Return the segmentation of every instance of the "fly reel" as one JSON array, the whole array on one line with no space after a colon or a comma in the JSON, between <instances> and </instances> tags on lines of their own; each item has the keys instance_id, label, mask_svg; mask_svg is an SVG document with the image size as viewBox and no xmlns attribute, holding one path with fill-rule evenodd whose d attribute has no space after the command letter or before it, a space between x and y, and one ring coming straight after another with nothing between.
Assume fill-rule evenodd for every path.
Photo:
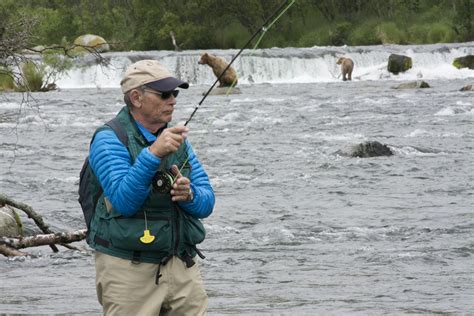
<instances>
[{"instance_id":1,"label":"fly reel","mask_svg":"<svg viewBox=\"0 0 474 316\"><path fill-rule=\"evenodd\" d=\"M152 181L152 185L155 191L159 193L168 193L171 191L173 183L173 178L169 173L162 171L158 171L155 175Z\"/></svg>"}]
</instances>

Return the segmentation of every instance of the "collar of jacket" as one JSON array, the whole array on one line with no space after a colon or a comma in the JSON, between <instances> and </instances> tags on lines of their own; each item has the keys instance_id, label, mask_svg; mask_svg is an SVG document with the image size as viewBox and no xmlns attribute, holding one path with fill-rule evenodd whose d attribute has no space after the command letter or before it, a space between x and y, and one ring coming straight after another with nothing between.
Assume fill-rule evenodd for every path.
<instances>
[{"instance_id":1,"label":"collar of jacket","mask_svg":"<svg viewBox=\"0 0 474 316\"><path fill-rule=\"evenodd\" d=\"M125 123L124 120L126 121L125 117L128 117L129 121L135 128L134 127L135 132L143 137L145 141L149 144L153 143L157 138L157 137L163 130L164 129L168 127L167 123L163 128L159 129L157 135L155 135L148 130L139 122L135 120L129 110L128 106L124 106L120 112L119 112L118 116L122 118L122 122Z\"/></svg>"}]
</instances>

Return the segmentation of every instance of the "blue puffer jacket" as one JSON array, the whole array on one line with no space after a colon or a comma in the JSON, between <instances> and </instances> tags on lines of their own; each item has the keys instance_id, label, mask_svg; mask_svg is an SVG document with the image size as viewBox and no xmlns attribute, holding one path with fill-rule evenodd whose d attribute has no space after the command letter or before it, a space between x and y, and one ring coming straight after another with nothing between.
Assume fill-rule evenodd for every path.
<instances>
[{"instance_id":1,"label":"blue puffer jacket","mask_svg":"<svg viewBox=\"0 0 474 316\"><path fill-rule=\"evenodd\" d=\"M134 215L146 199L150 192L150 184L160 163L161 159L153 154L148 148L141 152L133 165L128 151L112 130L103 130L96 134L90 148L89 162L95 174L99 180L106 196L116 210L126 217ZM178 202L181 208L191 215L197 218L205 218L211 214L215 203L214 193L207 175L194 152L188 140L186 140L188 148L189 162L192 169L190 178L194 199L188 202ZM152 143L156 140L155 136L143 127L140 123L136 122L137 126L148 142Z\"/></svg>"}]
</instances>

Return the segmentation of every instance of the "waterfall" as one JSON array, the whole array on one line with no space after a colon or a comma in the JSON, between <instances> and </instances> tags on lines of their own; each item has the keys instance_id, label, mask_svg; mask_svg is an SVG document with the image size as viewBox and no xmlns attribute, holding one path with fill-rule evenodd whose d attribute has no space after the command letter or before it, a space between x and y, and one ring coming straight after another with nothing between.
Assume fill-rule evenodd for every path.
<instances>
[{"instance_id":1,"label":"waterfall","mask_svg":"<svg viewBox=\"0 0 474 316\"><path fill-rule=\"evenodd\" d=\"M474 78L474 70L456 68L451 64L455 58L474 54L474 42L467 43L422 45L387 45L365 46L322 47L300 48L277 48L250 50L246 50L238 57L233 65L239 76L239 84L318 82L333 82L341 80L339 66L335 64L338 57L344 56L352 58L355 65L353 75L353 80L397 80ZM180 52L168 51L122 52L113 52L101 54L108 62L107 66L97 64L90 55L77 61L77 66L70 70L59 79L57 83L60 88L119 88L122 75L126 68L133 62L143 59L154 59L158 60L168 67L178 77L194 85L211 85L216 79L210 67L197 64L202 50L189 50ZM413 68L403 74L393 75L386 70L388 58L392 53L410 56L413 62ZM229 61L239 52L235 49L230 50L206 50L206 52L220 56Z\"/></svg>"}]
</instances>

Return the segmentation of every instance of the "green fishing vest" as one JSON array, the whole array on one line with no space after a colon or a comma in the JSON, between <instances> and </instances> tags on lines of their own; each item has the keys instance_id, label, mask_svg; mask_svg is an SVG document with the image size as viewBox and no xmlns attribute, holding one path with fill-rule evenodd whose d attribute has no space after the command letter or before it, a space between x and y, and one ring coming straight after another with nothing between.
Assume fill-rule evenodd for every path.
<instances>
[{"instance_id":1,"label":"green fishing vest","mask_svg":"<svg viewBox=\"0 0 474 316\"><path fill-rule=\"evenodd\" d=\"M172 256L177 256L188 263L190 258L194 257L197 253L201 255L195 246L205 239L205 230L200 220L188 214L180 208L178 204L172 201L169 193L157 193L150 183L150 193L141 208L131 217L125 217L116 211L105 199L103 193L99 198L94 216L92 220L88 240L89 245L99 251L114 256L139 262L158 263ZM128 149L133 163L142 150L150 146L139 131L133 118L130 114L128 108L124 107L116 116L124 126L128 136ZM189 178L191 170L187 157L187 149L184 142L176 152L163 158L157 170L169 170L174 163L180 168L185 164L181 171L184 176ZM144 234L146 228L155 239L150 243L144 243L139 240ZM105 129L110 127L104 126L97 131Z\"/></svg>"}]
</instances>

